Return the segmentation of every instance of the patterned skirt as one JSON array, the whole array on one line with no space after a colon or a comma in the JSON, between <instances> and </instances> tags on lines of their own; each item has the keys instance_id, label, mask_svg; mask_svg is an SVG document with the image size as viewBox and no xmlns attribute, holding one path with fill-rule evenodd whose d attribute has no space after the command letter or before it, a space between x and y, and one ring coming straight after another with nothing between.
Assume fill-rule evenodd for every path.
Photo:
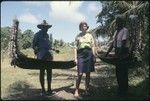
<instances>
[{"instance_id":1,"label":"patterned skirt","mask_svg":"<svg viewBox=\"0 0 150 101\"><path fill-rule=\"evenodd\" d=\"M77 50L77 67L80 73L84 73L93 72L95 70L94 65L94 56L91 48L84 48Z\"/></svg>"}]
</instances>

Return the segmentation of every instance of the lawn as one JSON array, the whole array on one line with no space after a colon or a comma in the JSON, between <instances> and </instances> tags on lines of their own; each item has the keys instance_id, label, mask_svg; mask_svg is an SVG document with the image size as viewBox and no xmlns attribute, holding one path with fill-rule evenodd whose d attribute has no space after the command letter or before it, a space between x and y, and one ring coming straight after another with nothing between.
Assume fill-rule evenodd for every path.
<instances>
[{"instance_id":1,"label":"lawn","mask_svg":"<svg viewBox=\"0 0 150 101\"><path fill-rule=\"evenodd\" d=\"M52 96L42 97L39 95L40 91L39 74L39 70L33 70L23 69L16 67L14 69L14 67L10 65L10 58L7 58L7 55L4 55L4 59L1 59L1 99L6 100L41 100L45 99L50 100L75 100L77 99L73 96L75 88L75 81L77 76L75 75L77 74L76 67L69 69L64 70L60 69L54 69L53 72L52 85L52 89L57 92L57 93ZM138 72L140 70L129 70L129 91L130 95L128 97L124 98L119 97L116 95L117 83L115 73L115 67L102 62L101 60L97 58L96 61L97 61L95 65L95 72L91 72L91 83L90 81L91 89L91 94L90 96L82 97L81 99L102 100L106 100L123 99L132 100L141 99L141 100L150 98L149 97L149 75L148 77L149 72L147 70L147 74L143 74ZM60 48L60 53L58 54L54 53L54 60L70 60L74 59L74 54L73 49L69 48ZM35 58L34 57L33 50L31 49L26 49L28 50L23 50L21 51L29 57ZM84 88L84 83L85 75L83 75L83 76L80 87L82 92L84 91L85 87ZM47 85L45 82L45 87L47 87Z\"/></svg>"}]
</instances>

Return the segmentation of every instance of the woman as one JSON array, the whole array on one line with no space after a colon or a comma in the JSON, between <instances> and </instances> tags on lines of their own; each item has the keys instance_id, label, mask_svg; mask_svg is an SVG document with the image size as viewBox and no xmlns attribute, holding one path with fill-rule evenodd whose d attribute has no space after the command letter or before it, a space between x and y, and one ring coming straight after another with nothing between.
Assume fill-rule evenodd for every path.
<instances>
[{"instance_id":1,"label":"woman","mask_svg":"<svg viewBox=\"0 0 150 101\"><path fill-rule=\"evenodd\" d=\"M81 22L79 25L79 30L82 32L78 35L77 36L75 40L76 44L75 55L75 59L77 60L75 60L77 64L77 72L78 70L77 74L78 76L76 81L76 85L75 96L79 96L79 88L81 80L83 73L87 74L86 75L85 86L85 90L86 94L89 93L89 88L90 76L90 72L93 72L94 70L94 47L93 49L94 44L94 40L93 36L89 33L87 31L89 27L86 22Z\"/></svg>"}]
</instances>

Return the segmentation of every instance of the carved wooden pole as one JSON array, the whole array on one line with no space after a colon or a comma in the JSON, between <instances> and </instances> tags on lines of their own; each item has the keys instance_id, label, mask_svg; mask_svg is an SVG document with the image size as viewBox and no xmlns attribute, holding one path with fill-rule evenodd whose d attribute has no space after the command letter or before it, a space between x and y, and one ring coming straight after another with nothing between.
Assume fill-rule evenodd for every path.
<instances>
[{"instance_id":1,"label":"carved wooden pole","mask_svg":"<svg viewBox=\"0 0 150 101\"><path fill-rule=\"evenodd\" d=\"M18 30L19 22L17 18L16 18L14 19L13 20L12 32L11 39L11 59L12 57L11 65L14 65L15 67L15 58L17 58L18 45L17 44L17 38Z\"/></svg>"}]
</instances>

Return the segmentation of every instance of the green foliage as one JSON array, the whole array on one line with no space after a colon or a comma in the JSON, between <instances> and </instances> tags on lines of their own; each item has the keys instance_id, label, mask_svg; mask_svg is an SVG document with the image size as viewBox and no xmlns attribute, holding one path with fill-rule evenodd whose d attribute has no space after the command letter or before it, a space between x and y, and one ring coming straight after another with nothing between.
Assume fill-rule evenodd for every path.
<instances>
[{"instance_id":1,"label":"green foliage","mask_svg":"<svg viewBox=\"0 0 150 101\"><path fill-rule=\"evenodd\" d=\"M34 33L32 32L34 31L28 30L24 31L22 35L22 33L20 29L18 31L18 35L17 39L19 48L22 49L22 48L25 49L31 47ZM8 49L9 45L9 44L11 41L11 33L12 35L11 28L9 27L2 27L1 30L1 49L5 49L3 50Z\"/></svg>"},{"instance_id":2,"label":"green foliage","mask_svg":"<svg viewBox=\"0 0 150 101\"><path fill-rule=\"evenodd\" d=\"M50 45L53 46L53 37L51 33L49 38L50 42Z\"/></svg>"},{"instance_id":3,"label":"green foliage","mask_svg":"<svg viewBox=\"0 0 150 101\"><path fill-rule=\"evenodd\" d=\"M22 45L23 50L24 49L26 49L31 47L31 42L27 41Z\"/></svg>"},{"instance_id":4,"label":"green foliage","mask_svg":"<svg viewBox=\"0 0 150 101\"><path fill-rule=\"evenodd\" d=\"M130 37L131 40L136 40L132 42L131 45L136 47L135 51L135 55L144 60L143 62L148 65L149 51L149 2L147 1L108 1L103 1L101 2L103 7L102 12L97 15L97 22L100 23L99 29L98 29L96 33L98 36L102 34L105 34L112 37L115 30L115 23L116 19L115 19L118 14L124 17L127 25L126 27L129 29ZM138 16L138 18L139 19L135 20L139 22L135 24L137 25L133 25L137 28L133 29L132 30L131 19L129 19L130 15L134 15L133 14ZM138 30L135 30L136 29Z\"/></svg>"},{"instance_id":5,"label":"green foliage","mask_svg":"<svg viewBox=\"0 0 150 101\"><path fill-rule=\"evenodd\" d=\"M60 45L59 43L60 47L64 45L64 41L62 39L59 41Z\"/></svg>"},{"instance_id":6,"label":"green foliage","mask_svg":"<svg viewBox=\"0 0 150 101\"><path fill-rule=\"evenodd\" d=\"M19 49L24 49L31 48L34 35L34 32L33 31L28 29L26 30L22 33L21 29L18 30L17 42L18 40L18 45ZM8 49L9 45L9 44L11 41L11 36L12 32L11 31L11 27L5 27L1 28L1 49L5 50ZM61 47L62 47L66 44L65 43L62 39L60 40L55 39L53 43L53 38L52 34L50 34L50 38L49 36L51 46L56 48Z\"/></svg>"},{"instance_id":7,"label":"green foliage","mask_svg":"<svg viewBox=\"0 0 150 101\"><path fill-rule=\"evenodd\" d=\"M55 39L53 44L55 48L59 47L63 47L65 44L65 43L62 39L60 40Z\"/></svg>"},{"instance_id":8,"label":"green foliage","mask_svg":"<svg viewBox=\"0 0 150 101\"><path fill-rule=\"evenodd\" d=\"M10 43L11 33L11 28L9 27L5 27L1 28L1 49L3 49L7 48L9 41Z\"/></svg>"},{"instance_id":9,"label":"green foliage","mask_svg":"<svg viewBox=\"0 0 150 101\"><path fill-rule=\"evenodd\" d=\"M56 38L54 41L54 47L58 47L59 43L59 42Z\"/></svg>"},{"instance_id":10,"label":"green foliage","mask_svg":"<svg viewBox=\"0 0 150 101\"><path fill-rule=\"evenodd\" d=\"M25 30L21 36L22 36L20 40L19 38L20 43L19 41L20 45L19 46L24 49L29 48L31 47L34 34L34 32L30 30Z\"/></svg>"}]
</instances>

